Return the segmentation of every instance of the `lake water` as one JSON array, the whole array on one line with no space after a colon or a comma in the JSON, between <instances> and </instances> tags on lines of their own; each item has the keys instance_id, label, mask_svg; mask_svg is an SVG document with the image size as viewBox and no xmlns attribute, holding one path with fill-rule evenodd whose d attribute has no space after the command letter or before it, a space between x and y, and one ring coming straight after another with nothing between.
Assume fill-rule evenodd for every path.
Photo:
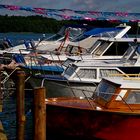
<instances>
[{"instance_id":1,"label":"lake water","mask_svg":"<svg viewBox=\"0 0 140 140\"><path fill-rule=\"evenodd\" d=\"M8 140L15 140L16 138L16 99L17 98L9 96L11 97L6 98L3 103L3 111L0 115L0 119L2 122L4 129L5 132L8 138ZM25 99L25 113L26 119L25 136L25 140L33 140L33 135L32 118L31 108L32 104L32 98L29 98L29 97Z\"/></svg>"},{"instance_id":2,"label":"lake water","mask_svg":"<svg viewBox=\"0 0 140 140\"><path fill-rule=\"evenodd\" d=\"M25 40L31 40L32 39L36 41L40 39L41 39L45 34L46 38L50 36L52 34L46 34L48 33L44 34L41 34L37 33L39 34L31 33L0 33L0 41L1 41L5 38L6 38L10 39L13 45L16 45L21 43Z\"/></svg>"},{"instance_id":3,"label":"lake water","mask_svg":"<svg viewBox=\"0 0 140 140\"><path fill-rule=\"evenodd\" d=\"M16 138L16 97L14 96L10 96L6 98L5 98L3 102L3 112L0 113L0 120L1 120L5 131L8 138L8 140L15 140ZM2 41L5 37L11 40L12 44L16 45L22 43L24 39L25 40L28 40L32 39L36 41L40 38L42 38L43 34L25 33L0 33L0 41ZM33 136L32 115L31 111L32 103L32 98L28 96L25 100L25 109L26 121L25 136L25 140L33 140ZM47 38L50 34L45 34Z\"/></svg>"}]
</instances>

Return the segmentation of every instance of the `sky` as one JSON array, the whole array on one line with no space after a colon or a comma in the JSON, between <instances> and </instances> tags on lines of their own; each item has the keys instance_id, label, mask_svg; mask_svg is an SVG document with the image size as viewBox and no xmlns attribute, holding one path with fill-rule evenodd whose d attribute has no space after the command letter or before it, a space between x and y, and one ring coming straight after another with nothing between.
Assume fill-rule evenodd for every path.
<instances>
[{"instance_id":1,"label":"sky","mask_svg":"<svg viewBox=\"0 0 140 140\"><path fill-rule=\"evenodd\" d=\"M140 0L0 0L0 4L24 6L35 7L45 8L50 9L64 9L81 10L81 11L84 10L99 11L108 12L115 12L115 11L135 13L137 12L140 13L140 7L139 9L140 4ZM0 14L12 14L16 12L14 11L4 10L0 9ZM24 11L24 13L22 10L23 14L27 14L28 13Z\"/></svg>"}]
</instances>

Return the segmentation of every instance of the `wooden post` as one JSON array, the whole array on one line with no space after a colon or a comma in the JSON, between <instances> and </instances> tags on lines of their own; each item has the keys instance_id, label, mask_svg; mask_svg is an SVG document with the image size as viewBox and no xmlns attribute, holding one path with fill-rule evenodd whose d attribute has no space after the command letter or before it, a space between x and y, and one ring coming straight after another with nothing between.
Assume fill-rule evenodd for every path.
<instances>
[{"instance_id":1,"label":"wooden post","mask_svg":"<svg viewBox=\"0 0 140 140\"><path fill-rule=\"evenodd\" d=\"M46 140L46 107L45 103L46 91L44 87L38 87L40 88L35 88L34 91L34 140Z\"/></svg>"},{"instance_id":2,"label":"wooden post","mask_svg":"<svg viewBox=\"0 0 140 140\"><path fill-rule=\"evenodd\" d=\"M25 129L24 131L25 127L25 102L24 104L25 100L25 91L24 93L25 85L25 73L22 71L17 71L17 78L16 89L17 103L16 107L17 111L16 115L17 113L17 140L24 140L25 138L24 139L25 135L24 137L25 133Z\"/></svg>"},{"instance_id":3,"label":"wooden post","mask_svg":"<svg viewBox=\"0 0 140 140\"><path fill-rule=\"evenodd\" d=\"M1 82L1 69L0 71L0 112L2 112L2 101L3 99L2 90L1 87L2 89Z\"/></svg>"}]
</instances>

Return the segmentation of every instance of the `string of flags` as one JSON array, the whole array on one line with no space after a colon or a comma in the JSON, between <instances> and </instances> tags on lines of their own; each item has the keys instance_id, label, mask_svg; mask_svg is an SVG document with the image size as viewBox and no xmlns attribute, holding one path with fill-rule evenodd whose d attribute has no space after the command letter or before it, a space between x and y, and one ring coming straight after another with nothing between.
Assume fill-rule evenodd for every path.
<instances>
[{"instance_id":1,"label":"string of flags","mask_svg":"<svg viewBox=\"0 0 140 140\"><path fill-rule=\"evenodd\" d=\"M6 5L0 5L0 9L6 9L14 11L25 11L34 13L47 16L47 17L52 18L53 18L61 20L87 20L91 21L100 20L106 20L112 22L140 22L140 13L136 13L120 12L108 12L90 11L83 11L67 9L51 9L41 8L37 8L26 6L7 5Z\"/></svg>"}]
</instances>

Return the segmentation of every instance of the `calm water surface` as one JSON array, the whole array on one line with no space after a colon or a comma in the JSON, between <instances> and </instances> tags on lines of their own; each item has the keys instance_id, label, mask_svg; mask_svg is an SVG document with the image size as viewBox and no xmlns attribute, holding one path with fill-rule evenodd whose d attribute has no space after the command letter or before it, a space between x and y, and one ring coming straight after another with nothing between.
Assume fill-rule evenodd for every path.
<instances>
[{"instance_id":1,"label":"calm water surface","mask_svg":"<svg viewBox=\"0 0 140 140\"><path fill-rule=\"evenodd\" d=\"M8 138L8 140L15 140L16 138L16 97L11 97L11 96L7 98L6 97L3 103L3 111L0 115L0 120L1 120L6 134ZM33 125L31 109L32 103L32 98L25 98L25 114L26 118L25 133L25 140L33 140L33 128L32 123Z\"/></svg>"},{"instance_id":2,"label":"calm water surface","mask_svg":"<svg viewBox=\"0 0 140 140\"><path fill-rule=\"evenodd\" d=\"M13 44L15 44L19 42L19 43L23 41L24 40L28 40L32 39L37 40L43 37L43 34L28 33L0 33L0 40L4 39L5 37L10 39ZM45 34L46 38L52 34Z\"/></svg>"}]
</instances>

